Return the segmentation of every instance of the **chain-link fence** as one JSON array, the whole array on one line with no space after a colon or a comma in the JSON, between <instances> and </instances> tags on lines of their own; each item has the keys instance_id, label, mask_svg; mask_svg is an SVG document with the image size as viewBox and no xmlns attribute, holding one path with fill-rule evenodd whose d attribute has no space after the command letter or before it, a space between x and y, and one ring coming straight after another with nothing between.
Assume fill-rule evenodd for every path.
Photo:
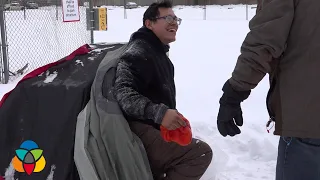
<instances>
[{"instance_id":1,"label":"chain-link fence","mask_svg":"<svg viewBox=\"0 0 320 180\"><path fill-rule=\"evenodd\" d=\"M79 1L79 8L73 8L73 11L78 10L80 16L76 21L70 22L64 22L68 16L63 14L70 12L71 2L74 6L75 0L67 0L68 5L64 4L64 9L61 0L38 0L27 1L23 0L21 1L7 1L2 7L4 17L4 21L0 22L4 26L5 32L5 42L0 43L4 46L6 46L7 56L0 65L2 70L0 77L4 83L4 62L7 60L8 65L9 81L14 79L18 73L29 71L44 65L58 60L64 57L85 43L91 43L91 35L90 30L87 29L87 7L85 6L86 2ZM69 9L66 8L67 5Z\"/></svg>"},{"instance_id":2,"label":"chain-link fence","mask_svg":"<svg viewBox=\"0 0 320 180\"><path fill-rule=\"evenodd\" d=\"M239 4L256 4L257 2L257 0L172 0L173 5L185 5L189 6L202 5L220 5ZM138 5L141 6L148 6L153 2L158 0L94 0L94 5L97 6L104 6L102 5L109 6L122 6L128 2L134 2Z\"/></svg>"}]
</instances>

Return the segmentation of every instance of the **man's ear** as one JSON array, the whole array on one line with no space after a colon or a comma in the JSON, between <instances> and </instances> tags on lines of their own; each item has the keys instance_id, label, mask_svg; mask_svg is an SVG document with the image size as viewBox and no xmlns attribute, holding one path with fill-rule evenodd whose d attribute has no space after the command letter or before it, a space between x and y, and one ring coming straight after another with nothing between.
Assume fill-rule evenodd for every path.
<instances>
[{"instance_id":1,"label":"man's ear","mask_svg":"<svg viewBox=\"0 0 320 180\"><path fill-rule=\"evenodd\" d=\"M145 22L145 26L149 29L152 30L153 28L152 23L153 25L153 22L147 19Z\"/></svg>"}]
</instances>

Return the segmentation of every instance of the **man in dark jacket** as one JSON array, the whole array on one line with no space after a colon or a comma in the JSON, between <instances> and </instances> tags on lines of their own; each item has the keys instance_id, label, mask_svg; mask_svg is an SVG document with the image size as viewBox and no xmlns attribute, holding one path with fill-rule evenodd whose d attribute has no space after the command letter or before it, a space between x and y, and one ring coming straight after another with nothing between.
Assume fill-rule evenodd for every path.
<instances>
[{"instance_id":1,"label":"man in dark jacket","mask_svg":"<svg viewBox=\"0 0 320 180\"><path fill-rule=\"evenodd\" d=\"M169 130L173 130L187 125L182 119L176 109L176 97L174 77L174 66L166 54L169 49L169 43L174 41L181 19L177 18L172 9L172 5L170 1L162 1L164 2L154 3L145 11L143 19L143 27L136 32L132 34L129 43L129 48L122 56L118 65L115 82L115 96L133 132L139 136L143 143L147 153L152 171L156 180L160 179L173 180L199 180L204 173L211 162L212 156L212 151L209 145L202 141L193 139L190 145L184 146L171 142L166 142L162 137L159 130L161 125Z\"/></svg>"},{"instance_id":2,"label":"man in dark jacket","mask_svg":"<svg viewBox=\"0 0 320 180\"><path fill-rule=\"evenodd\" d=\"M242 113L240 103L248 98L251 90L255 88L267 73L269 73L270 83L270 89L267 98L267 107L270 117L268 124L275 121L275 129L274 134L280 136L278 151L278 158L276 176L276 180L316 180L320 179L320 122L319 118L320 102L320 85L319 81L320 73L320 41L320 22L319 18L320 12L320 0L271 0L262 2L262 8L250 22L250 31L247 35L241 47L241 52L231 78L223 85L223 94L220 100L220 106L217 123L220 133L224 136L228 135L233 136L240 133L240 129L237 127L243 125Z\"/></svg>"}]
</instances>

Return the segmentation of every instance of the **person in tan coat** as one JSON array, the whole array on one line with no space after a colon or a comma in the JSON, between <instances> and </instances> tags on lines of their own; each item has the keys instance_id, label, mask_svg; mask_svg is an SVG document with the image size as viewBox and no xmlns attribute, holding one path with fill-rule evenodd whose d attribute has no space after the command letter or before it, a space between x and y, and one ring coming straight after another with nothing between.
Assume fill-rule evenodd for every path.
<instances>
[{"instance_id":1,"label":"person in tan coat","mask_svg":"<svg viewBox=\"0 0 320 180\"><path fill-rule=\"evenodd\" d=\"M261 8L262 0L257 0L257 4L256 13L257 13L261 10L262 6Z\"/></svg>"},{"instance_id":2,"label":"person in tan coat","mask_svg":"<svg viewBox=\"0 0 320 180\"><path fill-rule=\"evenodd\" d=\"M241 51L231 77L223 86L223 94L219 101L220 106L217 118L218 129L222 136L234 136L241 133L239 126L243 126L243 118L240 104L249 97L251 92L268 73L271 85L266 99L266 103L270 118L268 124L275 121L275 128L274 135L280 136L278 148L278 152L276 174L276 180L320 180L320 174L320 63L320 0L263 0L259 10L255 17L253 17L249 24L250 29L241 47Z\"/></svg>"}]
</instances>

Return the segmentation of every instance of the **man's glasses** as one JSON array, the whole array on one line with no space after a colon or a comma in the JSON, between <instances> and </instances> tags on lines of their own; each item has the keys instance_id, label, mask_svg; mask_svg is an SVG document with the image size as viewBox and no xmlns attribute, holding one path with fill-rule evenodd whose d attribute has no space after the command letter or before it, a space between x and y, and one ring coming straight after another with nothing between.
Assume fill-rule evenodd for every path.
<instances>
[{"instance_id":1,"label":"man's glasses","mask_svg":"<svg viewBox=\"0 0 320 180\"><path fill-rule=\"evenodd\" d=\"M164 19L167 23L172 24L175 22L179 25L181 24L182 19L175 16L169 15L166 16L154 18L157 19Z\"/></svg>"}]
</instances>

